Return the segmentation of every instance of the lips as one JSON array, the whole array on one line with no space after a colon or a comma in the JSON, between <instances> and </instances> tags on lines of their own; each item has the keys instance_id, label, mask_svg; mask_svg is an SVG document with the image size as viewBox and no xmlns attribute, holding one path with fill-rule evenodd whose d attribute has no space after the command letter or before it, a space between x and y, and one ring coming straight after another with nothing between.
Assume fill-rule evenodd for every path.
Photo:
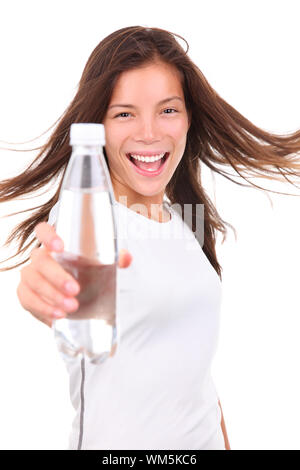
<instances>
[{"instance_id":1,"label":"lips","mask_svg":"<svg viewBox=\"0 0 300 470\"><path fill-rule=\"evenodd\" d=\"M169 152L157 151L140 151L138 152L127 153L126 156L132 168L139 174L146 176L157 176L162 173L165 167L166 162L170 154ZM164 156L157 160L152 162L146 161L143 159L148 156L147 160L151 157L162 155L163 154ZM142 160L132 157L131 155L137 156L139 157L143 157Z\"/></svg>"},{"instance_id":2,"label":"lips","mask_svg":"<svg viewBox=\"0 0 300 470\"><path fill-rule=\"evenodd\" d=\"M163 153L167 153L166 151L162 150L157 150L153 151L135 151L129 152L125 155L132 155L149 156L154 156L159 155Z\"/></svg>"}]
</instances>

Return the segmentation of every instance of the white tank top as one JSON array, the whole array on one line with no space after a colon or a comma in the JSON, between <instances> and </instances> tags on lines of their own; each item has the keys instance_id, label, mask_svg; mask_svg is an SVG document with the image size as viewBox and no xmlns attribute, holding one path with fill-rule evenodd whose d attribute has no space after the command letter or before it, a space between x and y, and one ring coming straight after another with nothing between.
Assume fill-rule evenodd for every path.
<instances>
[{"instance_id":1,"label":"white tank top","mask_svg":"<svg viewBox=\"0 0 300 470\"><path fill-rule=\"evenodd\" d=\"M221 412L215 387L211 375L211 365L217 345L221 294L221 281L205 255L194 235L175 210L169 207L172 218L169 222L160 223L139 214L116 201L115 210L118 230L119 248L126 248L134 258L129 268L117 269L117 325L120 341L115 355L99 365L94 365L83 359L74 360L65 363L70 377L70 394L75 413L69 444L69 449L109 449L180 450L225 449L224 440L221 428ZM49 223L55 225L57 203L50 212Z\"/></svg>"}]
</instances>

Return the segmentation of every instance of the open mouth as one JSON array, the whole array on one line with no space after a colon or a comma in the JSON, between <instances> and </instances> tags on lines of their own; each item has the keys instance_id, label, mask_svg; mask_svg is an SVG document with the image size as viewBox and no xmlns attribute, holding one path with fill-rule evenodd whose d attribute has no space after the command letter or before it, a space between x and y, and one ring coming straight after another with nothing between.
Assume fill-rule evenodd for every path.
<instances>
[{"instance_id":1,"label":"open mouth","mask_svg":"<svg viewBox=\"0 0 300 470\"><path fill-rule=\"evenodd\" d=\"M164 153L159 155L153 156L144 156L134 155L129 153L125 155L131 163L134 168L140 174L148 176L156 176L162 172L166 162L170 154L168 151Z\"/></svg>"}]
</instances>

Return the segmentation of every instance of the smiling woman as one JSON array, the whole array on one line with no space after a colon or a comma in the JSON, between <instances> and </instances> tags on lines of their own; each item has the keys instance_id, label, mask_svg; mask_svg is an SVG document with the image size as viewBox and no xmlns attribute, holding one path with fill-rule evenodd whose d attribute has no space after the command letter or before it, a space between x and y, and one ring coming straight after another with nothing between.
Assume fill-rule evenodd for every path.
<instances>
[{"instance_id":1,"label":"smiling woman","mask_svg":"<svg viewBox=\"0 0 300 470\"><path fill-rule=\"evenodd\" d=\"M29 265L23 268L17 293L22 306L40 320L51 326L52 320L78 308L76 297L81 286L75 285L75 291L65 291L65 281L74 281L48 254L55 249L51 242L59 242L54 229L58 197L61 184L71 152L68 142L70 125L75 122L104 123L106 136L105 155L113 186L121 235L127 222L136 230L128 236L129 251L133 257L133 264L129 255L123 257L120 266L129 268L119 272L120 291L119 314L122 321L121 352L97 369L82 362L69 364L71 395L76 414L70 440L70 448L105 449L230 449L219 399L211 377L211 366L218 338L221 285L221 269L215 249L217 231L226 234L225 223L208 197L201 183L201 164L242 186L227 170L234 170L239 177L256 187L250 178L255 177L284 180L293 184L292 178L299 177L300 130L289 135L275 135L258 128L220 97L176 40L177 35L161 29L133 26L113 32L99 43L90 56L84 69L76 96L58 122L54 132L37 157L24 173L11 179L0 182L0 203L33 192L49 183L59 180L57 192L47 203L36 208L32 215L16 227L6 243L19 239L19 249L16 255L22 254L37 241L37 246L31 255ZM155 203L170 216L166 224L150 210ZM170 239L174 229L182 228L190 238L187 245L183 239ZM139 239L136 234L151 230L162 235L156 239ZM199 214L198 208L204 206L200 219L204 222L204 240L196 230ZM185 206L192 207L190 224L185 224ZM29 258L1 270L12 269L25 263ZM66 299L74 304L68 309L64 305ZM141 205L146 208L145 214L138 214ZM164 204L166 197L172 205ZM35 232L36 238L27 242Z\"/></svg>"}]
</instances>

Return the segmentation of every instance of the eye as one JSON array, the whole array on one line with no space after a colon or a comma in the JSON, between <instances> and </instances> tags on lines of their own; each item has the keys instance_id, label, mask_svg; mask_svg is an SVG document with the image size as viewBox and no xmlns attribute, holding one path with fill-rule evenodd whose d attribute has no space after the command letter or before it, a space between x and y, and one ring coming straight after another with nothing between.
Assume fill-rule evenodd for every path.
<instances>
[{"instance_id":1,"label":"eye","mask_svg":"<svg viewBox=\"0 0 300 470\"><path fill-rule=\"evenodd\" d=\"M169 114L177 113L178 111L172 108L168 108L164 110L164 113Z\"/></svg>"},{"instance_id":2,"label":"eye","mask_svg":"<svg viewBox=\"0 0 300 470\"><path fill-rule=\"evenodd\" d=\"M117 114L115 117L115 118L120 117L128 117L126 116L122 116L124 115L128 115L131 113L124 112Z\"/></svg>"}]
</instances>

